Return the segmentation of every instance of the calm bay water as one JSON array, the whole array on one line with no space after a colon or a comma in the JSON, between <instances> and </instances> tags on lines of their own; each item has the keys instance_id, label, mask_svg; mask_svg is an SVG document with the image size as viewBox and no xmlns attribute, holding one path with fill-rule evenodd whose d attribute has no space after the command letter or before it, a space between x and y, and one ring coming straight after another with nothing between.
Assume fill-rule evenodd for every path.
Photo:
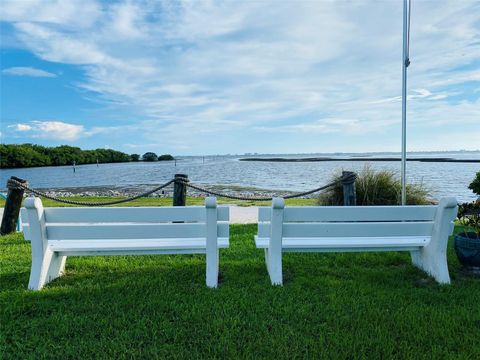
<instances>
[{"instance_id":1,"label":"calm bay water","mask_svg":"<svg viewBox=\"0 0 480 360\"><path fill-rule=\"evenodd\" d=\"M33 188L54 188L104 186L119 186L141 184L161 184L171 179L175 173L186 173L194 184L220 184L280 190L305 191L328 183L333 175L342 170L360 171L367 163L374 169L381 170L385 169L400 173L400 162L394 161L365 162L361 161L303 162L290 163L286 162L244 162L238 160L243 156L210 156L206 157L185 157L178 161L176 166L173 162L99 164L77 166L74 174L71 166L16 169L1 170L1 183L4 187L10 175L26 179ZM444 196L454 196L460 201L472 201L477 197L467 188L480 168L480 163L407 162L407 182L422 183L431 190L433 197L438 199ZM467 153L410 154L409 157L439 157L480 159L480 152ZM275 157L303 157L326 156L317 154L306 155L275 155ZM375 154L375 157L392 156L385 154Z\"/></svg>"}]
</instances>

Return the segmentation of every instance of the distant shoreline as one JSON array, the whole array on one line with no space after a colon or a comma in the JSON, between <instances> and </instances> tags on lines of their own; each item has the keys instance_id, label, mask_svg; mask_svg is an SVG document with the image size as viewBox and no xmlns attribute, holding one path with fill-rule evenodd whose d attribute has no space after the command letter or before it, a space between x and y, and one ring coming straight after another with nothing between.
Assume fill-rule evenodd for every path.
<instances>
[{"instance_id":1,"label":"distant shoreline","mask_svg":"<svg viewBox=\"0 0 480 360\"><path fill-rule=\"evenodd\" d=\"M363 157L341 158L322 157L304 158L242 158L238 160L241 161L266 162L315 162L344 161L365 161L369 162L378 161L401 161L401 158L391 157L385 157L377 158ZM421 158L407 158L407 161L428 162L440 162L463 163L480 163L480 159L463 159L441 158L435 158L423 157Z\"/></svg>"}]
</instances>

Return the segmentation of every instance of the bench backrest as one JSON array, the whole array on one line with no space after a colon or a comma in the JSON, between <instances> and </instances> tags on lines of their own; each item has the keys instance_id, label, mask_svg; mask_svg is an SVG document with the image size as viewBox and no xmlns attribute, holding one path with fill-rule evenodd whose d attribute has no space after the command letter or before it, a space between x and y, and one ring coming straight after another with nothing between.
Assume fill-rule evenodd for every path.
<instances>
[{"instance_id":1,"label":"bench backrest","mask_svg":"<svg viewBox=\"0 0 480 360\"><path fill-rule=\"evenodd\" d=\"M205 238L207 231L207 206L190 206L186 207L113 207L103 208L65 207L43 208L43 219L46 231L46 235L49 240L126 239L177 238ZM216 207L215 203L217 230L217 238L229 238L229 209L225 206ZM30 223L24 223L24 237L30 241ZM22 218L28 221L28 209L22 208Z\"/></svg>"},{"instance_id":2,"label":"bench backrest","mask_svg":"<svg viewBox=\"0 0 480 360\"><path fill-rule=\"evenodd\" d=\"M25 240L30 241L31 239L29 230L29 226L27 212L26 208L22 207L20 211L20 216L24 238Z\"/></svg>"},{"instance_id":3,"label":"bench backrest","mask_svg":"<svg viewBox=\"0 0 480 360\"><path fill-rule=\"evenodd\" d=\"M333 237L376 237L399 236L431 236L439 206L354 206L350 207L324 206L300 206L284 207L282 199L274 199L278 202L271 207L259 207L258 237L270 237L272 229L272 213L276 211L280 214L281 220L277 218L278 223L282 222L282 238L310 238Z\"/></svg>"}]
</instances>

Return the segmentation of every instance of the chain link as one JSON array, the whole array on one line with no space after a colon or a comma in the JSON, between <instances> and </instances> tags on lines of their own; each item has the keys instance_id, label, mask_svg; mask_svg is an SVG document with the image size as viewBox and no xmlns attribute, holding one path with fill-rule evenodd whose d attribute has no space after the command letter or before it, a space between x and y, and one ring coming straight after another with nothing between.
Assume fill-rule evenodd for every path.
<instances>
[{"instance_id":1,"label":"chain link","mask_svg":"<svg viewBox=\"0 0 480 360\"><path fill-rule=\"evenodd\" d=\"M176 181L175 180L171 180L166 183L151 190L138 195L119 200L112 201L108 202L86 202L70 200L64 199L57 197L52 196L34 189L33 189L22 183L13 179L9 179L6 186L10 189L15 188L21 188L39 196L55 201L73 205L88 206L102 206L119 204L135 200L139 198L147 196L166 187ZM13 187L10 186L12 183Z\"/></svg>"},{"instance_id":2,"label":"chain link","mask_svg":"<svg viewBox=\"0 0 480 360\"><path fill-rule=\"evenodd\" d=\"M198 191L203 192L208 194L230 199L248 201L268 201L272 200L272 197L260 197L238 196L225 194L200 187L196 185L191 184L181 179L176 179L176 182L180 182L186 186L194 189ZM304 196L309 195L316 192L324 190L337 184L343 180L349 180L354 177L350 176L346 177L323 186L312 190L300 193L288 195L280 196L286 199L295 198Z\"/></svg>"},{"instance_id":3,"label":"chain link","mask_svg":"<svg viewBox=\"0 0 480 360\"><path fill-rule=\"evenodd\" d=\"M142 197L145 197L166 187L173 183L180 183L186 186L201 192L219 197L245 201L268 201L272 200L272 197L261 197L239 196L225 194L204 188L190 183L186 180L181 178L176 178L169 181L164 184L153 189L135 196L129 197L124 199L107 202L84 202L64 199L47 194L31 188L26 184L11 178L7 181L7 187L10 189L23 189L39 196L55 201L73 205L88 206L102 206L119 204L132 201ZM356 179L356 173L348 173L337 180L321 187L309 191L283 196L284 199L288 199L300 197L315 193L336 185L343 182L347 183L352 182Z\"/></svg>"}]
</instances>

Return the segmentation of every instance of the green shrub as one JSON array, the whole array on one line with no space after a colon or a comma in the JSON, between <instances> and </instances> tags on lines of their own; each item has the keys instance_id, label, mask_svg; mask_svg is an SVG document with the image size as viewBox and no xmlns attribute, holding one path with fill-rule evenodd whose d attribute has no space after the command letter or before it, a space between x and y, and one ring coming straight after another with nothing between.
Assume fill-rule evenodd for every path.
<instances>
[{"instance_id":1,"label":"green shrub","mask_svg":"<svg viewBox=\"0 0 480 360\"><path fill-rule=\"evenodd\" d=\"M394 172L385 170L379 171L373 170L370 166L366 165L357 175L355 186L356 191L357 205L397 205L401 203L401 182ZM412 205L431 204L430 193L422 184L407 184L407 204ZM341 184L337 184L321 193L318 199L319 205L343 205L343 188ZM340 172L334 176L333 181L341 176Z\"/></svg>"},{"instance_id":2,"label":"green shrub","mask_svg":"<svg viewBox=\"0 0 480 360\"><path fill-rule=\"evenodd\" d=\"M468 188L472 190L476 195L480 195L480 171L476 173L476 176L472 182L469 186Z\"/></svg>"},{"instance_id":3,"label":"green shrub","mask_svg":"<svg viewBox=\"0 0 480 360\"><path fill-rule=\"evenodd\" d=\"M466 233L471 231L476 233L478 238L480 238L480 202L472 202L470 203L463 203L459 205L457 217L460 224L464 226L464 232Z\"/></svg>"},{"instance_id":4,"label":"green shrub","mask_svg":"<svg viewBox=\"0 0 480 360\"><path fill-rule=\"evenodd\" d=\"M77 165L84 164L92 164L98 162L103 163L126 162L131 161L130 155L119 151L108 149L83 150L78 147L63 145L55 147L45 147L40 145L30 144L0 144L0 168L18 168L40 166L56 166L71 165L74 161Z\"/></svg>"},{"instance_id":5,"label":"green shrub","mask_svg":"<svg viewBox=\"0 0 480 360\"><path fill-rule=\"evenodd\" d=\"M158 158L159 161L164 161L175 160L173 156L169 154L163 154L165 155L160 155Z\"/></svg>"},{"instance_id":6,"label":"green shrub","mask_svg":"<svg viewBox=\"0 0 480 360\"><path fill-rule=\"evenodd\" d=\"M157 161L158 159L158 155L152 152L148 152L144 154L143 155L142 157L143 161Z\"/></svg>"}]
</instances>

